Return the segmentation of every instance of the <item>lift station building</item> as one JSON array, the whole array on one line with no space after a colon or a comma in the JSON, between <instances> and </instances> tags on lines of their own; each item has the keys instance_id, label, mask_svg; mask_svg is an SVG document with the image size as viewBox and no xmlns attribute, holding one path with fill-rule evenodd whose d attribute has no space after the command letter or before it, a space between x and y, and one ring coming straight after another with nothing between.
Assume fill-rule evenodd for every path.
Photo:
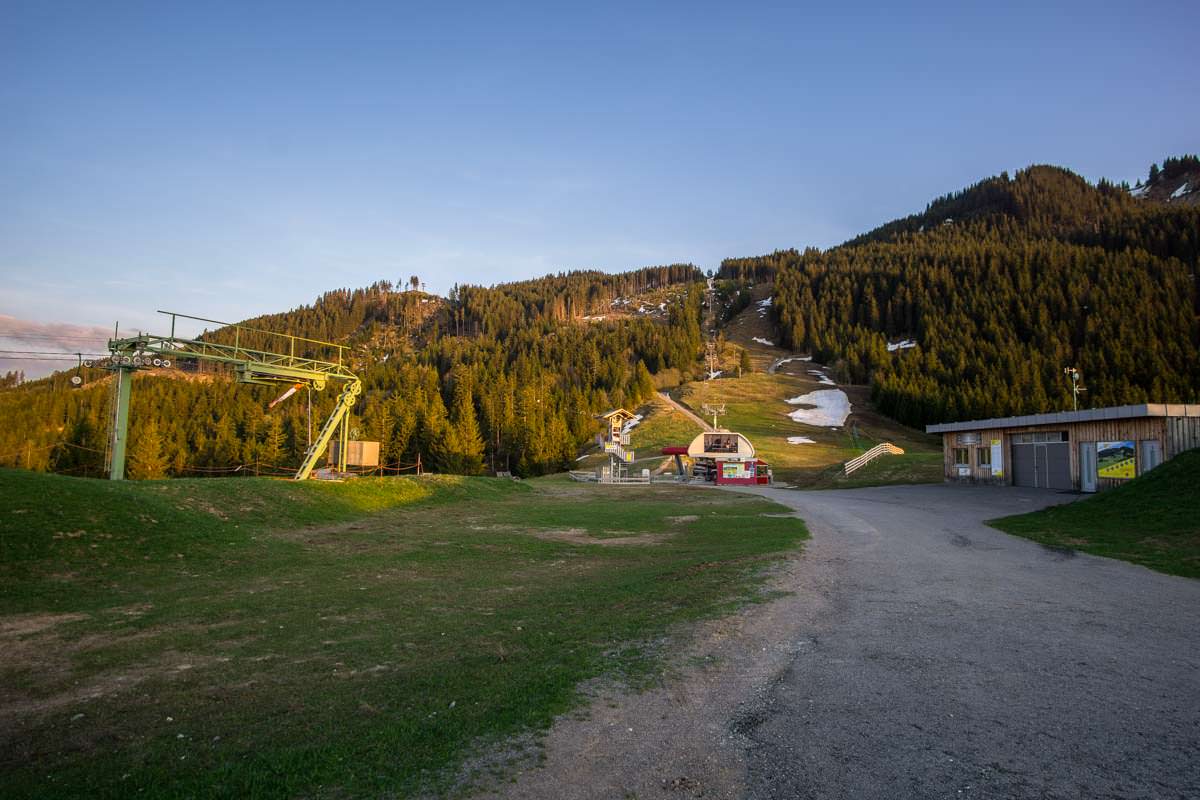
<instances>
[{"instance_id":1,"label":"lift station building","mask_svg":"<svg viewBox=\"0 0 1200 800\"><path fill-rule=\"evenodd\" d=\"M742 434L724 430L712 430L697 435L689 445L663 448L662 454L675 457L681 474L683 473L682 456L692 460L692 475L720 485L752 485L769 484L772 478L769 465L757 457L753 444Z\"/></svg>"},{"instance_id":2,"label":"lift station building","mask_svg":"<svg viewBox=\"0 0 1200 800\"><path fill-rule=\"evenodd\" d=\"M946 480L1092 492L1112 487L1142 474L1183 451L1200 446L1200 404L1143 404L930 425L926 431L942 435L945 474Z\"/></svg>"}]
</instances>

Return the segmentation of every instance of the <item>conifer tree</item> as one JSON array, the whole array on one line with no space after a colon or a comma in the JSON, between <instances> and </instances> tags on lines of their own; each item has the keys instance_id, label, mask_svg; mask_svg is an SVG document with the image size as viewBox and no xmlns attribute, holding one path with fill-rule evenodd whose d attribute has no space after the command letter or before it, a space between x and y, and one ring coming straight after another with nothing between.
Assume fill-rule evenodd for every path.
<instances>
[{"instance_id":1,"label":"conifer tree","mask_svg":"<svg viewBox=\"0 0 1200 800\"><path fill-rule=\"evenodd\" d=\"M482 472L484 447L484 443L479 431L470 386L464 378L456 385L451 418L455 442L455 472L459 474L475 475Z\"/></svg>"},{"instance_id":2,"label":"conifer tree","mask_svg":"<svg viewBox=\"0 0 1200 800\"><path fill-rule=\"evenodd\" d=\"M168 462L163 453L163 442L157 423L151 418L144 423L138 425L130 448L128 461L130 478L142 480L153 480L167 477Z\"/></svg>"},{"instance_id":3,"label":"conifer tree","mask_svg":"<svg viewBox=\"0 0 1200 800\"><path fill-rule=\"evenodd\" d=\"M260 459L268 465L276 467L280 466L283 459L286 441L286 436L281 415L270 415L264 427L263 439L259 453Z\"/></svg>"}]
</instances>

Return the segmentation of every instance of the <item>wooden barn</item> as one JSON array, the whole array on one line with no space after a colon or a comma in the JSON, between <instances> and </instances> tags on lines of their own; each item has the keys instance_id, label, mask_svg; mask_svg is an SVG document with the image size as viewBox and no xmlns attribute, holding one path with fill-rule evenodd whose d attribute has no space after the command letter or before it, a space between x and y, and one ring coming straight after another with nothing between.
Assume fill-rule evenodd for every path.
<instances>
[{"instance_id":1,"label":"wooden barn","mask_svg":"<svg viewBox=\"0 0 1200 800\"><path fill-rule=\"evenodd\" d=\"M1200 446L1200 404L1145 404L932 425L926 431L942 435L946 480L1092 492L1112 487L1143 473L1183 451Z\"/></svg>"}]
</instances>

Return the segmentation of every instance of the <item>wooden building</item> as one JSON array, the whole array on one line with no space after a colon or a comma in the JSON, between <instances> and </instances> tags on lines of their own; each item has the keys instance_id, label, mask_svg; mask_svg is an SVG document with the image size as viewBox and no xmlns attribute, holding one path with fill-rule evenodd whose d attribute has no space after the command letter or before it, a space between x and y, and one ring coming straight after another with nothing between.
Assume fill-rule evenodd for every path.
<instances>
[{"instance_id":1,"label":"wooden building","mask_svg":"<svg viewBox=\"0 0 1200 800\"><path fill-rule=\"evenodd\" d=\"M1200 404L1141 404L1106 408L930 425L926 431L942 434L945 475L946 480L1092 492L1114 486L1143 473L1183 451L1200 446Z\"/></svg>"}]
</instances>

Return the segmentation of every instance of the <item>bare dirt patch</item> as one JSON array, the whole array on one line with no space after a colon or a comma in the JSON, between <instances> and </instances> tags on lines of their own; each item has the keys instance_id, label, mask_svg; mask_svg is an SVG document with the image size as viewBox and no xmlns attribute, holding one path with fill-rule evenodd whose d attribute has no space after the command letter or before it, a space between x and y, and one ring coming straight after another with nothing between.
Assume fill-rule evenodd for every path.
<instances>
[{"instance_id":1,"label":"bare dirt patch","mask_svg":"<svg viewBox=\"0 0 1200 800\"><path fill-rule=\"evenodd\" d=\"M89 618L88 614L76 613L52 614L41 613L10 616L0 620L0 646L7 650L10 643L9 639L27 636L51 629L61 624L77 621Z\"/></svg>"},{"instance_id":2,"label":"bare dirt patch","mask_svg":"<svg viewBox=\"0 0 1200 800\"><path fill-rule=\"evenodd\" d=\"M149 662L100 673L81 680L73 673L73 658L101 648L152 638L167 631L151 629L129 633L90 633L74 639L64 639L57 629L62 625L92 618L87 613L31 614L10 616L0 621L0 728L0 743L9 743L18 738L29 721L76 704L81 704L125 691L153 677L171 677L227 658L168 650ZM110 610L125 617L144 612L150 606L129 606Z\"/></svg>"},{"instance_id":3,"label":"bare dirt patch","mask_svg":"<svg viewBox=\"0 0 1200 800\"><path fill-rule=\"evenodd\" d=\"M631 535L626 535L619 531L606 531L611 536L603 538L599 538L589 535L585 529L578 528L539 530L531 532L539 539L585 545L615 546L630 545L649 545L658 544L670 537L668 534L656 533L647 533Z\"/></svg>"}]
</instances>

